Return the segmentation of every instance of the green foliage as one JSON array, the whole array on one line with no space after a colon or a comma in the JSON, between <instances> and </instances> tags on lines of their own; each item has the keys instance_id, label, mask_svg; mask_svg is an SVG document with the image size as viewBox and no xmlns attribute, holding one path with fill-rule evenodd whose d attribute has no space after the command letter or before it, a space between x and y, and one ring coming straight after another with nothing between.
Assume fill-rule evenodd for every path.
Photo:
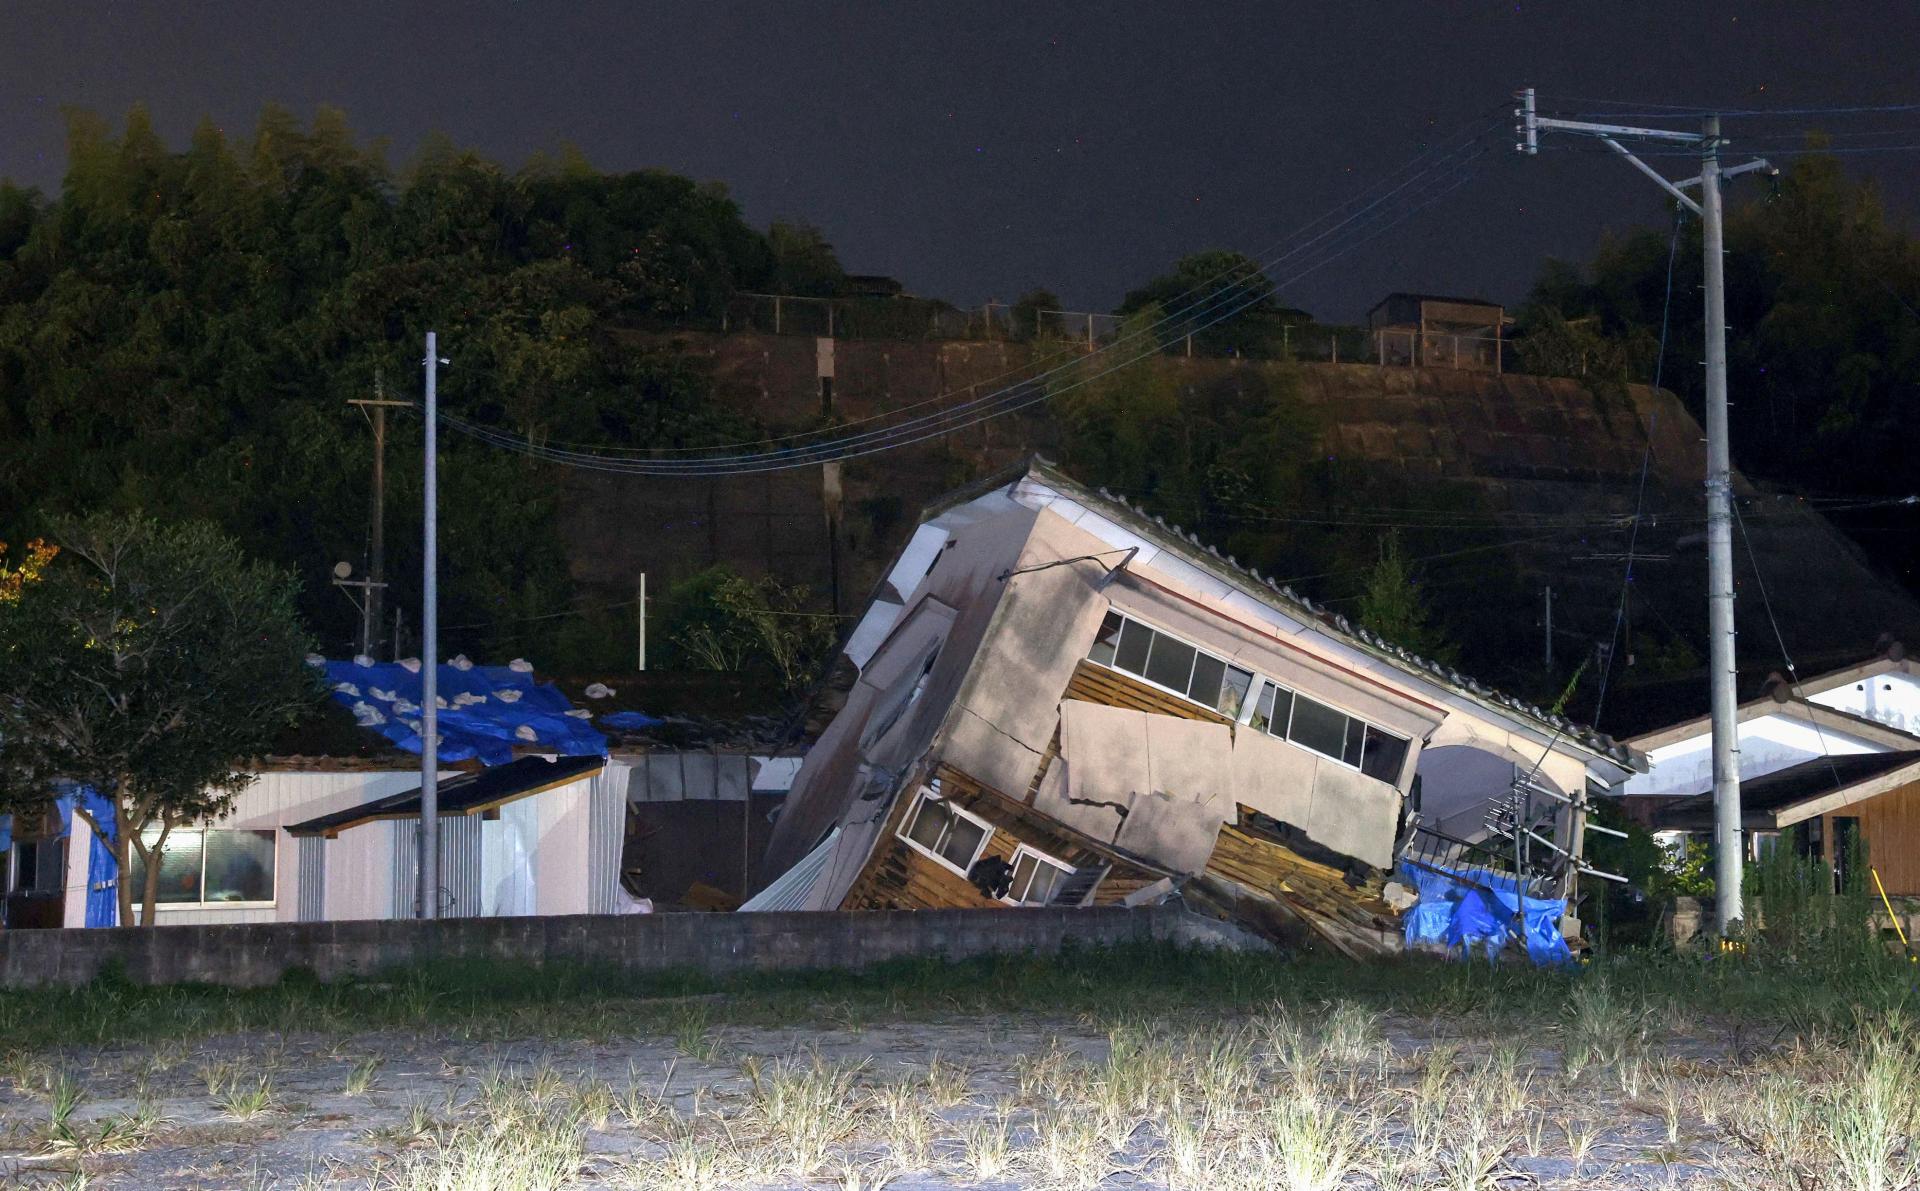
<instances>
[{"instance_id":1,"label":"green foliage","mask_svg":"<svg viewBox=\"0 0 1920 1191\"><path fill-rule=\"evenodd\" d=\"M1435 624L1424 594L1401 554L1398 531L1390 531L1380 539L1378 560L1367 574L1357 607L1358 621L1388 640L1447 665L1457 662L1458 648L1446 640Z\"/></svg>"},{"instance_id":2,"label":"green foliage","mask_svg":"<svg viewBox=\"0 0 1920 1191\"><path fill-rule=\"evenodd\" d=\"M1066 330L1061 313L1062 303L1060 298L1050 290L1042 288L1028 291L1017 299L1010 311L1010 327L1013 337L1018 340L1058 338L1064 337Z\"/></svg>"},{"instance_id":3,"label":"green foliage","mask_svg":"<svg viewBox=\"0 0 1920 1191\"><path fill-rule=\"evenodd\" d=\"M41 576L0 607L0 761L9 774L5 787L20 810L44 809L56 778L92 786L115 805L119 870L128 873L129 845L147 859L141 828L175 825L223 814L251 778L240 768L321 697L320 685L303 659L311 646L294 608L297 582L280 568L247 559L236 543L205 523L163 524L144 517L100 514L56 525L61 551ZM132 886L121 883L121 922L131 923ZM149 878L146 922L152 922Z\"/></svg>"},{"instance_id":4,"label":"green foliage","mask_svg":"<svg viewBox=\"0 0 1920 1191\"><path fill-rule=\"evenodd\" d=\"M1115 313L1152 324L1166 315L1172 318L1156 331L1159 343L1170 348L1192 335L1195 352L1208 355L1240 355L1278 359L1284 352L1283 326L1311 322L1307 313L1279 305L1274 287L1256 260L1238 252L1213 250L1182 257L1168 272L1127 293ZM1214 326L1201 325L1222 316Z\"/></svg>"},{"instance_id":5,"label":"green foliage","mask_svg":"<svg viewBox=\"0 0 1920 1191\"><path fill-rule=\"evenodd\" d=\"M1735 184L1725 228L1729 382L1739 413L1731 423L1733 455L1747 475L1824 492L1908 494L1920 477L1906 447L1920 428L1920 271L1920 243L1900 221L1888 219L1872 184L1850 175L1834 156L1796 156L1773 191L1751 181ZM1530 371L1647 382L1653 374L1668 286L1669 247L1674 246L1670 313L1662 378L1699 416L1703 400L1701 243L1697 220L1686 219L1675 246L1668 226L1607 240L1584 270L1556 263L1544 272L1520 313L1516 358ZM1911 576L1920 557L1920 541L1905 533L1868 532L1861 542L1891 572Z\"/></svg>"},{"instance_id":6,"label":"green foliage","mask_svg":"<svg viewBox=\"0 0 1920 1191\"><path fill-rule=\"evenodd\" d=\"M1748 866L1745 883L1749 902L1749 920L1758 924L1755 945L1791 963L1838 963L1857 962L1866 951L1880 949L1868 926L1876 906L1869 882L1866 851L1856 838L1840 868L1845 880L1836 880L1833 866L1818 857L1803 855L1799 846L1802 827L1796 827L1781 835L1757 863Z\"/></svg>"},{"instance_id":7,"label":"green foliage","mask_svg":"<svg viewBox=\"0 0 1920 1191\"><path fill-rule=\"evenodd\" d=\"M1676 848L1665 850L1653 880L1653 890L1658 897L1707 897L1713 895L1715 887L1712 850L1706 843L1692 838L1683 838Z\"/></svg>"},{"instance_id":8,"label":"green foliage","mask_svg":"<svg viewBox=\"0 0 1920 1191\"><path fill-rule=\"evenodd\" d=\"M786 586L770 576L754 581L721 565L701 572L673 588L668 598L667 638L674 650L674 660L685 668L733 671L760 667L771 671L788 691L797 690L826 661L837 639L832 617L808 609L811 593L803 586Z\"/></svg>"},{"instance_id":9,"label":"green foliage","mask_svg":"<svg viewBox=\"0 0 1920 1191\"><path fill-rule=\"evenodd\" d=\"M546 441L686 448L754 433L716 410L706 372L680 352L634 348L627 330L720 316L736 288L834 286L839 267L816 231L786 226L765 237L747 226L723 189L656 170L606 175L570 152L513 171L434 139L399 173L358 142L339 113L323 109L308 128L271 107L245 141L203 122L182 152L169 151L137 108L117 136L100 118L77 112L69 125L69 173L57 199L0 186L0 538L24 540L58 514L105 508L210 519L251 553L318 580L338 559L365 560L371 441L353 398L417 394L422 332L435 328L452 363L441 371L441 400L450 411ZM574 598L554 523L561 482L553 469L443 436L441 508L448 650L524 652L564 669L549 616ZM389 607L417 607L418 420L389 412ZM315 581L300 594L300 610L333 650L352 639L356 613L335 589Z\"/></svg>"},{"instance_id":10,"label":"green foliage","mask_svg":"<svg viewBox=\"0 0 1920 1191\"><path fill-rule=\"evenodd\" d=\"M772 293L805 296L834 297L845 288L845 275L833 249L819 229L804 223L775 222L769 227L768 244L774 261L770 285Z\"/></svg>"}]
</instances>

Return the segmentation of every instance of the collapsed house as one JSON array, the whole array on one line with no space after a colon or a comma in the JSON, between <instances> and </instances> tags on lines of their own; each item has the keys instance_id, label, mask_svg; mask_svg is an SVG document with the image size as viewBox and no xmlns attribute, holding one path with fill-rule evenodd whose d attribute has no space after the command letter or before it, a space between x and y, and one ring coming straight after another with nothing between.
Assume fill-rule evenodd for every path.
<instances>
[{"instance_id":1,"label":"collapsed house","mask_svg":"<svg viewBox=\"0 0 1920 1191\"><path fill-rule=\"evenodd\" d=\"M1855 857L1865 855L1889 896L1920 896L1920 675L1897 642L1879 656L1799 682L1772 675L1759 696L1738 705L1737 724L1744 857L1756 861L1790 831L1803 855L1829 863L1838 882L1848 882ZM1624 778L1611 793L1668 848L1693 840L1711 847L1714 827L1710 720L1702 715L1634 738L1629 743L1646 754L1648 770Z\"/></svg>"},{"instance_id":2,"label":"collapsed house","mask_svg":"<svg viewBox=\"0 0 1920 1191\"><path fill-rule=\"evenodd\" d=\"M744 909L891 909L1132 904L1178 892L1187 903L1283 942L1319 943L1356 956L1396 949L1403 935L1386 887L1397 865L1425 899L1477 895L1552 901L1552 929L1578 930L1577 919L1559 912L1579 878L1589 788L1610 788L1636 767L1630 750L1383 641L1106 492L1090 491L1039 460L934 505L896 560L843 652L859 675L841 710L806 757L775 827L763 871L779 874ZM1452 893L1437 889L1415 875L1448 877Z\"/></svg>"}]
</instances>

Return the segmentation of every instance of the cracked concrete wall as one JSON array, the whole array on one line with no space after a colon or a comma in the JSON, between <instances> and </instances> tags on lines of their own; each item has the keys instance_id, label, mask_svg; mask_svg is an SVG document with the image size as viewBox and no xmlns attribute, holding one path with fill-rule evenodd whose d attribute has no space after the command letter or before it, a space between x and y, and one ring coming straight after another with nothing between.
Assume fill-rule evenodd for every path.
<instances>
[{"instance_id":1,"label":"cracked concrete wall","mask_svg":"<svg viewBox=\"0 0 1920 1191\"><path fill-rule=\"evenodd\" d=\"M1061 756L1036 797L1036 808L1103 840L1183 873L1204 867L1221 824L1236 820L1238 802L1301 829L1316 843L1380 868L1390 866L1402 799L1396 788L1262 732L1071 700L1061 705Z\"/></svg>"},{"instance_id":2,"label":"cracked concrete wall","mask_svg":"<svg viewBox=\"0 0 1920 1191\"><path fill-rule=\"evenodd\" d=\"M1106 609L1106 599L1095 586L1115 559L1048 565L1109 550L1105 544L1050 512L1036 513L1031 531L1013 569L1047 567L1011 575L943 732L940 746L943 759L982 782L1014 797L1025 796L1058 725L1058 704Z\"/></svg>"}]
</instances>

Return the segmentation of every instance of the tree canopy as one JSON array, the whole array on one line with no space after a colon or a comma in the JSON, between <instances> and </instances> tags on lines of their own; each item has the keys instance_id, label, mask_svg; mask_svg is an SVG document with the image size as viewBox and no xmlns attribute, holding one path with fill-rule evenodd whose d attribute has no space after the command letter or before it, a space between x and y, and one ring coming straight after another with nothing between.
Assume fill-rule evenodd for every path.
<instances>
[{"instance_id":1,"label":"tree canopy","mask_svg":"<svg viewBox=\"0 0 1920 1191\"><path fill-rule=\"evenodd\" d=\"M202 123L183 151L169 150L138 107L117 133L91 113L70 116L68 172L58 198L0 184L0 537L24 541L60 514L105 508L208 518L253 554L315 578L337 561L365 557L371 440L350 398L417 394L421 332L437 328L453 359L441 376L447 408L542 439L683 446L752 435L713 409L707 375L683 354L632 347L626 329L718 317L736 289L834 286L840 267L817 231L785 224L770 237L748 226L723 188L656 170L604 174L570 151L511 170L437 139L398 172L357 139L339 112L323 108L309 127L270 107L246 139ZM462 441L443 442L444 619L454 648L531 651L553 622L525 620L563 607L572 593L553 520L558 488L551 471ZM390 607L416 604L417 468L389 468ZM319 582L302 590L300 609L331 643L351 639L354 611ZM419 451L418 420L403 413L390 420L389 459Z\"/></svg>"},{"instance_id":2,"label":"tree canopy","mask_svg":"<svg viewBox=\"0 0 1920 1191\"><path fill-rule=\"evenodd\" d=\"M58 779L92 787L114 805L113 835L83 809L75 811L112 850L124 875L134 855L147 862L176 825L223 814L251 778L242 767L321 697L320 685L304 659L311 645L294 607L297 582L281 568L247 559L234 541L202 521L165 526L142 515L100 515L57 523L58 554L43 556L34 574L0 603L0 767L9 810L44 810ZM145 923L151 925L157 865L146 863ZM132 924L133 888L120 882L120 923Z\"/></svg>"}]
</instances>

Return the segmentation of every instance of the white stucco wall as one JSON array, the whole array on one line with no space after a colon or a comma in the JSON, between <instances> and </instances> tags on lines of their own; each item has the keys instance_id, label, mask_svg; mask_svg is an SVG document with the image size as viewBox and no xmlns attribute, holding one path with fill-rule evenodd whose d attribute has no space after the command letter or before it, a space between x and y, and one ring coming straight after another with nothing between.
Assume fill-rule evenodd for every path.
<instances>
[{"instance_id":1,"label":"white stucco wall","mask_svg":"<svg viewBox=\"0 0 1920 1191\"><path fill-rule=\"evenodd\" d=\"M1738 730L1740 773L1743 780L1761 777L1828 754L1834 756L1891 751L1887 746L1781 713L1757 717L1741 723ZM1711 735L1704 727L1698 735L1649 751L1650 772L1635 775L1616 790L1622 795L1691 796L1711 788Z\"/></svg>"},{"instance_id":2,"label":"white stucco wall","mask_svg":"<svg viewBox=\"0 0 1920 1191\"><path fill-rule=\"evenodd\" d=\"M1813 696L1809 701L1879 722L1900 730L1920 734L1920 678L1890 670Z\"/></svg>"}]
</instances>

